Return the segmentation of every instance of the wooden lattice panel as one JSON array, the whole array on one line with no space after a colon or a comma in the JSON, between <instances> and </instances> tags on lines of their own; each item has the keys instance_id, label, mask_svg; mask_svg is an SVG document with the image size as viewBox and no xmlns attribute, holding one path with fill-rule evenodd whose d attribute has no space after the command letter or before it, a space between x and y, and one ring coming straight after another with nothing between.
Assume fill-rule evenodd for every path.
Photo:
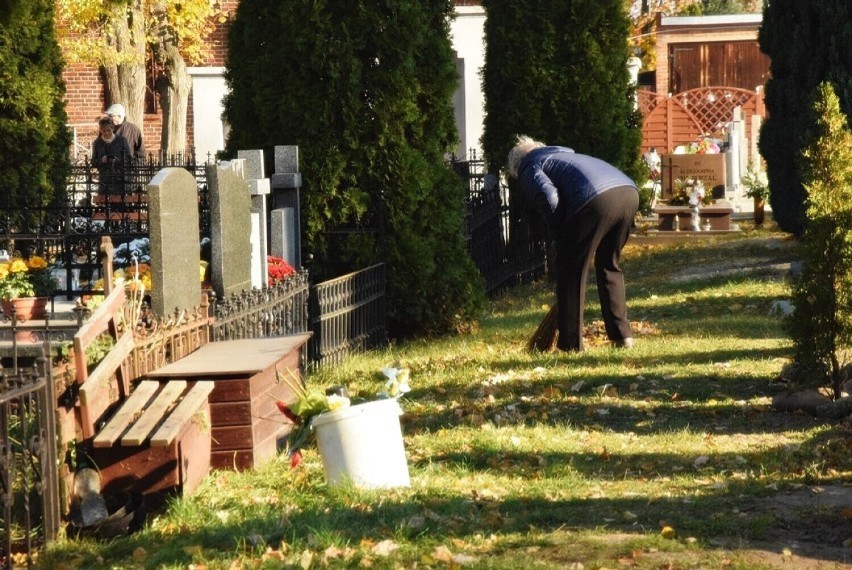
<instances>
[{"instance_id":1,"label":"wooden lattice panel","mask_svg":"<svg viewBox=\"0 0 852 570\"><path fill-rule=\"evenodd\" d=\"M753 115L765 116L761 93L741 89L722 87L707 87L692 90L670 96L664 96L641 90L637 92L637 105L643 116L643 132L642 151L646 152L652 147L661 153L669 152L678 146L694 142L698 136L708 133L717 133L733 119L734 109L740 105L746 124L746 136L752 138L750 118Z\"/></svg>"}]
</instances>

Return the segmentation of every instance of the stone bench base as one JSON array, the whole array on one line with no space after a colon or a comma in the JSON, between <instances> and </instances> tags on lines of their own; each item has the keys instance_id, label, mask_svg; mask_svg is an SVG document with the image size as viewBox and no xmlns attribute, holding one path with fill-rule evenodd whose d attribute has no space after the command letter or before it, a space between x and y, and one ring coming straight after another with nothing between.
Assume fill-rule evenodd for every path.
<instances>
[{"instance_id":1,"label":"stone bench base","mask_svg":"<svg viewBox=\"0 0 852 570\"><path fill-rule=\"evenodd\" d=\"M653 209L659 218L658 229L662 231L687 231L692 229L692 209L688 206L658 206ZM726 231L731 229L731 216L735 210L729 205L708 205L700 208L699 213L702 225L707 221L710 225L710 230ZM678 222L675 228L675 221L676 217Z\"/></svg>"}]
</instances>

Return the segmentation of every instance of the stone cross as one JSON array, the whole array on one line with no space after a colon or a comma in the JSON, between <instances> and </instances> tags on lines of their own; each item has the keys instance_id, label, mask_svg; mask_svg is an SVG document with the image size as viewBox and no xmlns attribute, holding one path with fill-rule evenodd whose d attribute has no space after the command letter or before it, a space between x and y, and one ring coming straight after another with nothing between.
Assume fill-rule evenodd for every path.
<instances>
[{"instance_id":1,"label":"stone cross","mask_svg":"<svg viewBox=\"0 0 852 570\"><path fill-rule=\"evenodd\" d=\"M153 311L160 317L166 317L174 311L191 309L199 304L201 297L201 284L199 275L200 259L198 206L198 190L195 177L184 168L170 167L159 171L147 186L149 205L149 224L152 279L154 285L151 294Z\"/></svg>"},{"instance_id":2,"label":"stone cross","mask_svg":"<svg viewBox=\"0 0 852 570\"><path fill-rule=\"evenodd\" d=\"M265 177L265 173L262 150L240 150L237 157L245 161L245 167L246 179L249 185L249 193L251 197L251 245L252 249L251 284L253 288L262 288L268 284L268 232L266 198L270 192L270 180Z\"/></svg>"}]
</instances>

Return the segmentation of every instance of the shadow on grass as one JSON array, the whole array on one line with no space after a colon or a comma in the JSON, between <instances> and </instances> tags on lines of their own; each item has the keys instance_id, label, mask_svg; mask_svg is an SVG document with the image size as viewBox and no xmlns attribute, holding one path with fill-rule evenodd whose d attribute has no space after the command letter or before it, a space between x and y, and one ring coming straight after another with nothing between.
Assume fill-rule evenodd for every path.
<instances>
[{"instance_id":1,"label":"shadow on grass","mask_svg":"<svg viewBox=\"0 0 852 570\"><path fill-rule=\"evenodd\" d=\"M169 556L183 555L185 560L165 559L160 562L172 564L192 561L192 550L199 544L219 544L224 554L240 547L262 553L267 546L277 549L301 537L319 536L324 543L353 546L374 543L389 538L397 542L417 542L421 551L424 544L441 545L458 541L462 544L474 544L484 536L496 536L509 543L515 534L526 535L534 530L533 536L522 544L504 545L529 556L527 549L545 533L592 530L598 533L623 533L641 536L657 535L662 524L671 526L681 538L694 537L704 550L713 551L722 542L771 541L780 548L790 546L795 550L808 545L812 558L829 562L844 562L839 549L819 549L820 545L840 544L849 526L813 512L802 512L801 518L779 520L776 512L761 507L772 491L757 492L754 483L733 480L723 485L705 486L696 494L649 498L644 495L616 498L607 497L605 491L596 491L583 498L561 498L558 489L548 495L502 496L500 491L471 488L464 494L423 497L413 490L365 492L328 490L331 496L344 495L328 503L312 503L283 511L280 505L258 505L251 516L230 524L217 519L181 535L149 533L144 536L114 543L110 548L114 557L130 557L139 540L169 540ZM401 550L390 560L396 565L411 555ZM151 552L147 564L158 564L158 552ZM779 523L787 525L780 536L774 528ZM839 483L825 479L824 484Z\"/></svg>"}]
</instances>

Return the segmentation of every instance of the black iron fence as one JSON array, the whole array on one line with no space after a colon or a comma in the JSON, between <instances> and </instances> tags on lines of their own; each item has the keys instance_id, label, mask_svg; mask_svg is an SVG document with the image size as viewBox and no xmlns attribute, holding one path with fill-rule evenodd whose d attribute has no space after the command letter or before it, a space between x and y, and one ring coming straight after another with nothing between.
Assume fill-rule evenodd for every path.
<instances>
[{"instance_id":1,"label":"black iron fence","mask_svg":"<svg viewBox=\"0 0 852 570\"><path fill-rule=\"evenodd\" d=\"M52 198L39 189L30 190L24 185L16 192L6 193L5 200L0 200L0 249L9 252L17 250L26 255L38 254L55 261L61 292L68 295L87 289L99 276L99 248L102 236L110 236L116 247L148 236L148 210L147 185L160 169L167 167L185 168L196 176L199 192L199 217L201 238L209 235L209 204L204 164L197 164L191 152L186 155L150 155L148 160L127 165L118 172L111 166L95 169L85 157L73 165L66 186ZM27 199L13 201L13 195Z\"/></svg>"},{"instance_id":2,"label":"black iron fence","mask_svg":"<svg viewBox=\"0 0 852 570\"><path fill-rule=\"evenodd\" d=\"M310 300L310 314L313 336L309 345L309 360L321 364L337 364L351 354L382 346L386 343L386 312L385 293L386 275L384 262L316 285L312 289Z\"/></svg>"},{"instance_id":3,"label":"black iron fence","mask_svg":"<svg viewBox=\"0 0 852 570\"><path fill-rule=\"evenodd\" d=\"M518 212L520 208L512 204L509 188L501 183L495 175L487 172L484 160L477 157L476 151L472 150L467 158L459 159L453 156L449 164L467 185L467 234L468 252L483 278L487 293L492 294L498 290L543 275L546 269L546 240L542 228L536 227L536 218Z\"/></svg>"},{"instance_id":4,"label":"black iron fence","mask_svg":"<svg viewBox=\"0 0 852 570\"><path fill-rule=\"evenodd\" d=\"M0 563L5 568L30 566L32 554L38 547L55 538L61 522L57 462L57 444L55 420L56 398L45 358L39 358L35 368L18 368L0 369L0 510L2 514L0 548Z\"/></svg>"}]
</instances>

